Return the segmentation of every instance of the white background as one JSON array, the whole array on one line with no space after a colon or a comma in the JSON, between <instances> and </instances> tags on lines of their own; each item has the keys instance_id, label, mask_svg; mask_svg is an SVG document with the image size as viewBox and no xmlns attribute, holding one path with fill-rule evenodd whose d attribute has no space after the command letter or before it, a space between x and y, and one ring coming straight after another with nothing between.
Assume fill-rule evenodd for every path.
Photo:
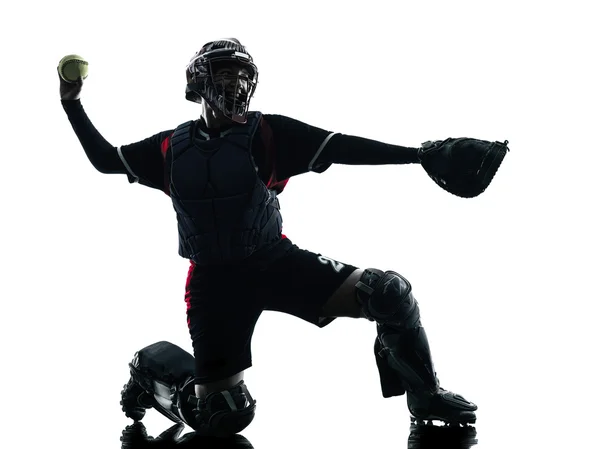
<instances>
[{"instance_id":1,"label":"white background","mask_svg":"<svg viewBox=\"0 0 600 449\"><path fill-rule=\"evenodd\" d=\"M2 78L1 274L2 428L14 428L6 447L39 447L42 441L65 448L80 447L85 435L94 435L90 448L118 447L121 430L130 423L119 409L119 391L128 378L128 363L135 351L158 340L168 340L192 352L186 324L184 292L188 263L177 255L176 220L168 196L129 182L121 175L102 175L89 163L59 102L56 66L62 56L76 52L89 60L90 70L81 101L96 128L115 146L134 142L199 116L199 106L184 100L186 62L205 42L222 37L238 37L252 53L261 73L252 109L287 115L325 129L413 147L428 139L464 136L510 141L510 151L488 191L470 201L452 196L436 186L419 166L334 166L322 175L307 174L291 180L281 198L285 233L300 246L357 266L397 270L412 282L442 384L478 404L478 448L593 446L592 419L597 411L598 269L598 112L597 23L590 2L519 1L389 2L244 2L98 2L50 2L3 3ZM246 383L258 402L256 419L243 434L258 448L349 447L405 448L410 424L404 398L382 399L372 349L375 333L374 323L340 318L323 330L287 315L265 312L253 338L253 367L246 372ZM172 424L152 410L144 421L154 437Z\"/></svg>"}]
</instances>

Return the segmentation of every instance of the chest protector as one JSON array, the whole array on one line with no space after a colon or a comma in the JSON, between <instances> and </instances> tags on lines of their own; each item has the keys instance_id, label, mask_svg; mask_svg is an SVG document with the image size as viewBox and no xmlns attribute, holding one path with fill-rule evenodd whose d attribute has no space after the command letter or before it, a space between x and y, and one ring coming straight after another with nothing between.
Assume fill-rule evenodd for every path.
<instances>
[{"instance_id":1,"label":"chest protector","mask_svg":"<svg viewBox=\"0 0 600 449\"><path fill-rule=\"evenodd\" d=\"M229 264L244 260L256 251L281 238L282 220L276 193L268 188L258 175L258 170L251 153L253 138L258 128L262 114L258 112L249 113L247 123L235 126L218 138L203 140L194 138L195 123L191 120L177 127L171 138L172 161L169 168L170 194L177 217L179 236L179 254L201 266Z\"/></svg>"}]
</instances>

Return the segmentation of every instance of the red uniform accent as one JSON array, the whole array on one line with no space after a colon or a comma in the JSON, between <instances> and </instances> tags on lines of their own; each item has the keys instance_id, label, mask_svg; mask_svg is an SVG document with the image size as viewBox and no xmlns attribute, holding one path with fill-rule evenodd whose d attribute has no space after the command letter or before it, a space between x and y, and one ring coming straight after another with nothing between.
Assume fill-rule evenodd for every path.
<instances>
[{"instance_id":1,"label":"red uniform accent","mask_svg":"<svg viewBox=\"0 0 600 449\"><path fill-rule=\"evenodd\" d=\"M185 291L186 313L190 310L191 306L191 295L190 286L192 278L194 267L195 269L195 264L192 260L189 268L187 277L186 282ZM188 328L190 327L190 321L189 316L187 320Z\"/></svg>"},{"instance_id":2,"label":"red uniform accent","mask_svg":"<svg viewBox=\"0 0 600 449\"><path fill-rule=\"evenodd\" d=\"M272 129L268 123L261 116L260 129L261 136L266 154L266 162L271 174L267 182L267 188L276 190L279 194L283 191L289 179L279 180L277 179L276 156L275 146Z\"/></svg>"},{"instance_id":3,"label":"red uniform accent","mask_svg":"<svg viewBox=\"0 0 600 449\"><path fill-rule=\"evenodd\" d=\"M169 147L170 141L170 137L172 136L169 136L165 138L161 144L161 152L163 159L163 172L165 172L164 181L164 192L169 196L170 196L169 181L167 178L164 163L165 165L166 159L166 154Z\"/></svg>"},{"instance_id":4,"label":"red uniform accent","mask_svg":"<svg viewBox=\"0 0 600 449\"><path fill-rule=\"evenodd\" d=\"M283 191L289 180L288 178L281 181L277 181L276 164L276 156L275 147L272 130L267 121L266 121L261 116L260 128L261 136L266 153L266 161L271 173L270 177L267 183L267 188L275 190L279 193ZM282 238L286 238L285 234L282 234Z\"/></svg>"},{"instance_id":5,"label":"red uniform accent","mask_svg":"<svg viewBox=\"0 0 600 449\"><path fill-rule=\"evenodd\" d=\"M164 139L161 145L161 152L163 157L163 161L165 160L166 156L166 152L167 152L170 140L170 136Z\"/></svg>"}]
</instances>

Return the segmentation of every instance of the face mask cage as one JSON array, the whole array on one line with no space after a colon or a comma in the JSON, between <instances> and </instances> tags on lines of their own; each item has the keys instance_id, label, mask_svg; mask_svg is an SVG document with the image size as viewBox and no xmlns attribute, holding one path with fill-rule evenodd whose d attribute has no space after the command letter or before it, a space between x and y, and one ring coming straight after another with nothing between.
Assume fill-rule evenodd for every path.
<instances>
[{"instance_id":1,"label":"face mask cage","mask_svg":"<svg viewBox=\"0 0 600 449\"><path fill-rule=\"evenodd\" d=\"M219 49L201 54L197 54L190 62L187 67L188 86L186 90L186 98L191 101L200 102L203 97L209 104L234 122L245 123L250 101L256 89L258 78L258 71L249 54L229 49Z\"/></svg>"}]
</instances>

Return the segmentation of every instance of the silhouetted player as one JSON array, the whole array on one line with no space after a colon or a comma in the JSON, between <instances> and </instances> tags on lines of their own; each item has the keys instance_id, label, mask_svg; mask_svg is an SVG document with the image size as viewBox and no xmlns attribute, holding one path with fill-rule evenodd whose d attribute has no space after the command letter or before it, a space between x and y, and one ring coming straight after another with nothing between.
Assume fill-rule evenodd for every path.
<instances>
[{"instance_id":1,"label":"silhouetted player","mask_svg":"<svg viewBox=\"0 0 600 449\"><path fill-rule=\"evenodd\" d=\"M187 319L195 356L195 427L210 430L209 419L216 411L205 406L210 394L220 396L225 412L234 415L248 407L243 371L252 365L250 347L254 327L263 310L286 312L323 328L337 317L365 318L377 323L376 353L384 398L407 393L408 409L414 418L463 423L475 423L476 405L440 387L433 365L426 333L421 325L419 308L408 281L398 273L374 268L362 269L297 247L283 233L278 198L290 178L308 172L322 173L333 164L421 164L425 149L403 147L328 131L282 116L247 111L257 83L258 70L244 46L237 39L225 39L207 43L192 59L187 68L186 99L201 104L201 117L138 142L116 148L106 141L90 121L80 102L81 83L60 82L61 103L91 163L101 172L126 174L129 180L169 194L177 217L180 255L191 261L186 287ZM357 212L385 220L386 211L374 211L367 202L356 203ZM212 429L224 433L229 429Z\"/></svg>"}]
</instances>

